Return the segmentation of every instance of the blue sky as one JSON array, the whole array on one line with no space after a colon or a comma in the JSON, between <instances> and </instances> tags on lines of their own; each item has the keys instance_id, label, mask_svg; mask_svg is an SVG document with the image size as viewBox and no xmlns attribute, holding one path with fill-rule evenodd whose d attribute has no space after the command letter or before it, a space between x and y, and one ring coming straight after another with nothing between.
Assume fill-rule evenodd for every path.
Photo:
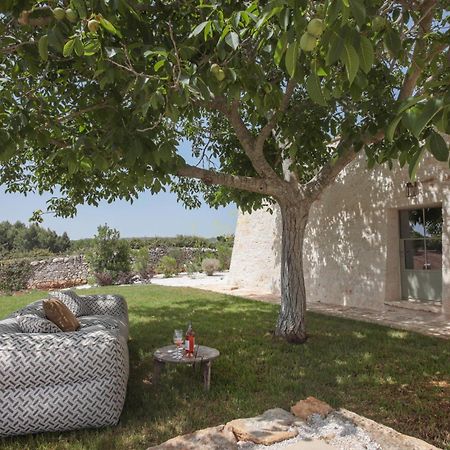
<instances>
[{"instance_id":1,"label":"blue sky","mask_svg":"<svg viewBox=\"0 0 450 450\"><path fill-rule=\"evenodd\" d=\"M185 209L182 204L178 203L175 195L170 193L162 193L153 196L148 193L143 193L132 205L124 201L117 201L113 203L102 202L97 208L92 206L79 206L77 217L70 219L58 218L48 214L44 215L44 221L43 226L54 230L59 233L66 231L71 239L76 239L93 236L96 232L98 226L106 223L110 226L118 229L123 237L131 237L174 236L180 234L213 237L218 235L234 233L237 215L237 207L233 205L216 210L204 205L200 209L189 210ZM49 196L11 194L5 193L4 186L0 186L0 220L14 222L18 220L27 223L34 210L39 209L46 210L46 201ZM180 147L180 151L190 163L188 143L183 143Z\"/></svg>"}]
</instances>

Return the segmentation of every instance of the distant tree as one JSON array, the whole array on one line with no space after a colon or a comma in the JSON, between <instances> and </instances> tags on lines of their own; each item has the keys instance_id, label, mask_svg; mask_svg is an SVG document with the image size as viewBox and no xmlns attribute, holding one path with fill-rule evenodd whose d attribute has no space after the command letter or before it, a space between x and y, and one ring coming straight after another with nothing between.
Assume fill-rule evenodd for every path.
<instances>
[{"instance_id":1,"label":"distant tree","mask_svg":"<svg viewBox=\"0 0 450 450\"><path fill-rule=\"evenodd\" d=\"M5 255L12 252L21 253L31 252L34 250L47 250L52 253L61 253L67 251L70 246L70 239L65 231L60 237L55 231L43 228L36 224L33 224L27 227L24 223L18 221L12 225L10 222L0 222L0 255Z\"/></svg>"},{"instance_id":2,"label":"distant tree","mask_svg":"<svg viewBox=\"0 0 450 450\"><path fill-rule=\"evenodd\" d=\"M107 274L111 276L112 281L117 280L120 274L130 272L131 268L131 261L130 248L126 240L121 240L119 231L115 229L109 228L106 224L103 226L99 226L95 235L91 249L86 256L91 268L92 272L103 275Z\"/></svg>"}]
</instances>

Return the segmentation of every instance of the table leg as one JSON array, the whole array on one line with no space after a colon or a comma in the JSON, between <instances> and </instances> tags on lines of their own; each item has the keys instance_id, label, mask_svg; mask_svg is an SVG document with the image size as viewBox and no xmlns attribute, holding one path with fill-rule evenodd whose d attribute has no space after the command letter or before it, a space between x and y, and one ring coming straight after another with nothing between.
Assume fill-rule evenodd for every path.
<instances>
[{"instance_id":1,"label":"table leg","mask_svg":"<svg viewBox=\"0 0 450 450\"><path fill-rule=\"evenodd\" d=\"M154 366L152 382L153 385L156 385L159 381L161 373L163 372L165 367L165 363L161 361L155 360L154 361Z\"/></svg>"},{"instance_id":2,"label":"table leg","mask_svg":"<svg viewBox=\"0 0 450 450\"><path fill-rule=\"evenodd\" d=\"M202 364L203 373L204 387L206 391L209 391L210 387L211 375L211 361L207 361Z\"/></svg>"}]
</instances>

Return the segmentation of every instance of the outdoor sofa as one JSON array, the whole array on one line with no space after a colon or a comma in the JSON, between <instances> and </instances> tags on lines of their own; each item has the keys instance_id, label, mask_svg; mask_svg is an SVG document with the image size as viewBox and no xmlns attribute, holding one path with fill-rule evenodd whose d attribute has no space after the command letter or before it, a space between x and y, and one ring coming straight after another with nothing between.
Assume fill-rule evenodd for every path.
<instances>
[{"instance_id":1,"label":"outdoor sofa","mask_svg":"<svg viewBox=\"0 0 450 450\"><path fill-rule=\"evenodd\" d=\"M128 339L128 317L127 304L123 297L115 295L98 295L78 296L72 291L62 291L55 294L77 316L81 326L78 331L47 333L38 332L28 333L22 332L20 315L45 317L41 299L0 321L0 436L6 436L49 431L58 431L114 425L118 422L125 400L129 370Z\"/></svg>"}]
</instances>

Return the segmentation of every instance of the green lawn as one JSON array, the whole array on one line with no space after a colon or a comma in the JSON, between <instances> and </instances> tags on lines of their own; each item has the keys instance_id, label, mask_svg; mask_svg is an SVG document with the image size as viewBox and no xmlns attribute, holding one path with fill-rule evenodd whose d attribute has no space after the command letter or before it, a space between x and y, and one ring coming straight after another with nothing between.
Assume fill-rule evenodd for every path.
<instances>
[{"instance_id":1,"label":"green lawn","mask_svg":"<svg viewBox=\"0 0 450 450\"><path fill-rule=\"evenodd\" d=\"M32 436L0 440L0 447L7 449L144 449L176 435L223 423L237 417L253 416L273 407L289 408L296 401L311 395L328 402L335 407L344 407L438 446L450 448L450 341L438 339L370 324L308 313L308 326L311 337L306 344L299 346L290 345L273 338L272 333L277 314L277 306L198 290L152 286L97 288L88 292L115 292L124 295L128 301L130 316L130 352L131 370L126 403L120 424L114 428ZM200 374L187 367L171 369L164 374L157 389L147 382L152 369L152 352L157 347L170 343L174 328L185 328L187 321L192 320L198 342L218 348L222 355L213 366L211 392L203 393ZM0 297L0 317L46 295L41 291L11 297Z\"/></svg>"}]
</instances>

